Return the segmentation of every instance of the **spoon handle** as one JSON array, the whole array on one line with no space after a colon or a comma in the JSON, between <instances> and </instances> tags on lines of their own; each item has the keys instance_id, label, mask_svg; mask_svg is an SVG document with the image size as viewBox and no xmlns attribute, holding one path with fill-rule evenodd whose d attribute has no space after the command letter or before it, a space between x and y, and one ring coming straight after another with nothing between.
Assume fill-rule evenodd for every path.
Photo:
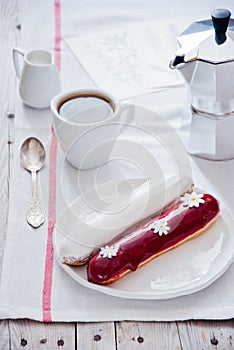
<instances>
[{"instance_id":1,"label":"spoon handle","mask_svg":"<svg viewBox=\"0 0 234 350\"><path fill-rule=\"evenodd\" d=\"M27 214L27 221L29 224L35 228L39 227L44 221L44 216L39 202L37 189L36 176L36 171L34 170L35 171L31 171L32 181L32 193L31 204Z\"/></svg>"}]
</instances>

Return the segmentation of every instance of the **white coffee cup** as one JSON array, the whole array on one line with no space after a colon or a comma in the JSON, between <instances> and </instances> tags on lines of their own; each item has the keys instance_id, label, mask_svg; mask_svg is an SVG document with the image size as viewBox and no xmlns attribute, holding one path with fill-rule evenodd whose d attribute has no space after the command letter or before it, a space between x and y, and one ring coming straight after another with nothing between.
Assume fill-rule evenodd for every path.
<instances>
[{"instance_id":1,"label":"white coffee cup","mask_svg":"<svg viewBox=\"0 0 234 350\"><path fill-rule=\"evenodd\" d=\"M88 169L95 168L102 165L108 161L116 140L127 124L131 123L134 117L134 111L135 109L133 105L122 105L110 94L103 90L95 88L82 89L74 90L62 93L54 97L51 102L51 107L53 119L53 124L58 141L66 156L66 158L73 167L80 169Z\"/></svg>"},{"instance_id":2,"label":"white coffee cup","mask_svg":"<svg viewBox=\"0 0 234 350\"><path fill-rule=\"evenodd\" d=\"M14 48L12 52L14 65L17 76L19 79L19 93L24 103L32 107L37 108L46 108L50 106L50 102L53 97L61 91L61 87L59 74L56 67L53 56L49 51L43 50L36 50L25 52L19 48ZM20 64L20 56L22 59L22 64Z\"/></svg>"}]
</instances>

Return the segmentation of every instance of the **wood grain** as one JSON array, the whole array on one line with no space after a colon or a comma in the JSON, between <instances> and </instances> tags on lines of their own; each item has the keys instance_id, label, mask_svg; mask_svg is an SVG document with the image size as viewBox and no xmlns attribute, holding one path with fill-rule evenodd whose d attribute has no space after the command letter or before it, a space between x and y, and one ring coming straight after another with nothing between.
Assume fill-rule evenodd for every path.
<instances>
[{"instance_id":1,"label":"wood grain","mask_svg":"<svg viewBox=\"0 0 234 350\"><path fill-rule=\"evenodd\" d=\"M98 323L95 322L91 323L77 323L77 349L80 350L88 349L97 350L108 350L115 349L115 331L114 322L102 322Z\"/></svg>"},{"instance_id":2,"label":"wood grain","mask_svg":"<svg viewBox=\"0 0 234 350\"><path fill-rule=\"evenodd\" d=\"M0 71L1 83L0 106L0 170L0 236L0 277L1 275L1 269L7 229L7 221L9 198L10 162L12 154L12 136L9 127L14 125L15 107L15 89L16 81L15 74L12 62L12 49L16 44L18 35L17 22L17 0L11 0L9 1L0 1L0 31L1 35L0 46ZM9 331L9 322L4 320L0 322L0 349L8 350L10 347L11 339Z\"/></svg>"},{"instance_id":3,"label":"wood grain","mask_svg":"<svg viewBox=\"0 0 234 350\"><path fill-rule=\"evenodd\" d=\"M4 320L0 322L0 349L5 350L10 350L10 341L11 341L10 337L9 328L9 324L8 320Z\"/></svg>"},{"instance_id":4,"label":"wood grain","mask_svg":"<svg viewBox=\"0 0 234 350\"><path fill-rule=\"evenodd\" d=\"M46 350L53 350L59 348L65 350L75 350L75 333L76 331L75 324L71 323L42 323L34 321L28 320L9 320L9 327L11 343L11 349L19 349L23 348L33 350L43 349Z\"/></svg>"},{"instance_id":5,"label":"wood grain","mask_svg":"<svg viewBox=\"0 0 234 350\"><path fill-rule=\"evenodd\" d=\"M117 322L116 325L116 333L117 349L120 350L126 350L124 349L133 350L137 349L146 350L160 350L165 349L176 350L180 350L182 349L178 332L177 326L175 322Z\"/></svg>"},{"instance_id":6,"label":"wood grain","mask_svg":"<svg viewBox=\"0 0 234 350\"><path fill-rule=\"evenodd\" d=\"M179 322L177 323L180 336L181 342L183 349L198 350L196 349L213 350L229 350L234 349L234 320L228 320L226 321L193 321Z\"/></svg>"},{"instance_id":7,"label":"wood grain","mask_svg":"<svg viewBox=\"0 0 234 350\"><path fill-rule=\"evenodd\" d=\"M16 26L17 20L17 0L12 0L10 1L0 1L0 15L1 13L0 28L1 37L0 44L0 69L1 85L0 104L1 108L0 127L0 155L1 153L0 162L0 208L1 208L0 213L0 266L3 264L1 264L5 241L7 226L7 220L9 196L10 161L10 153L11 141L9 138L9 131L8 127L10 118L12 122L15 111L15 88L16 80L12 60L12 48L16 45L17 35L17 30Z\"/></svg>"}]
</instances>

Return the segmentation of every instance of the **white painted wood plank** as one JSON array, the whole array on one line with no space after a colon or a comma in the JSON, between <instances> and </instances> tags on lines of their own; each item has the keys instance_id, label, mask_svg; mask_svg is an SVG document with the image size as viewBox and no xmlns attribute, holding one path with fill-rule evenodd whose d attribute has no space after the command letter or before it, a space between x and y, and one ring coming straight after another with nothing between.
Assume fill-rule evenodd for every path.
<instances>
[{"instance_id":1,"label":"white painted wood plank","mask_svg":"<svg viewBox=\"0 0 234 350\"><path fill-rule=\"evenodd\" d=\"M75 350L75 336L76 328L74 323L42 323L34 321L28 320L16 320L14 321L9 321L9 325L11 346L11 350L21 349L26 348L24 349L36 350L40 349L47 350L53 350L58 348L65 350Z\"/></svg>"},{"instance_id":2,"label":"white painted wood plank","mask_svg":"<svg viewBox=\"0 0 234 350\"><path fill-rule=\"evenodd\" d=\"M181 346L177 326L175 322L117 322L116 325L116 330L117 350L134 350L138 349L145 350L162 350L166 349L175 350L181 350Z\"/></svg>"},{"instance_id":3,"label":"white painted wood plank","mask_svg":"<svg viewBox=\"0 0 234 350\"><path fill-rule=\"evenodd\" d=\"M88 349L97 350L111 350L115 349L115 331L114 322L104 322L100 323L94 322L96 323L77 323L77 350L90 350Z\"/></svg>"},{"instance_id":4,"label":"white painted wood plank","mask_svg":"<svg viewBox=\"0 0 234 350\"><path fill-rule=\"evenodd\" d=\"M183 349L198 350L198 349L211 350L229 350L234 349L234 320L229 320L227 321L196 321L178 322L178 328Z\"/></svg>"},{"instance_id":5,"label":"white painted wood plank","mask_svg":"<svg viewBox=\"0 0 234 350\"><path fill-rule=\"evenodd\" d=\"M9 198L9 173L10 165L9 163L10 145L8 125L9 116L14 115L15 107L14 97L15 95L15 73L13 68L11 52L16 43L16 38L19 30L17 28L17 0L10 0L8 1L0 1L0 31L1 35L0 46L0 72L1 82L0 105L0 170L0 209L0 267L2 261L7 225L8 202Z\"/></svg>"},{"instance_id":6,"label":"white painted wood plank","mask_svg":"<svg viewBox=\"0 0 234 350\"><path fill-rule=\"evenodd\" d=\"M10 341L9 332L8 321L6 320L2 320L4 321L0 321L0 349L5 350L10 350Z\"/></svg>"}]
</instances>

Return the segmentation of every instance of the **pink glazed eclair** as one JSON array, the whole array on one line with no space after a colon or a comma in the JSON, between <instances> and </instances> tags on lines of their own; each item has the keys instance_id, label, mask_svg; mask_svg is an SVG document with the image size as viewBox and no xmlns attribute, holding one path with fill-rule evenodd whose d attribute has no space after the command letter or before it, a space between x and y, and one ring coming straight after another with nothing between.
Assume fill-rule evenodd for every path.
<instances>
[{"instance_id":1,"label":"pink glazed eclair","mask_svg":"<svg viewBox=\"0 0 234 350\"><path fill-rule=\"evenodd\" d=\"M198 236L207 230L216 220L220 211L218 202L211 194L198 194L195 192L190 192L181 197L178 203L167 210L159 216L152 217L142 225L132 230L128 230L127 234L120 237L101 247L100 251L93 256L89 262L87 268L87 276L89 281L98 284L110 284L126 274L139 268L151 260L168 251L179 246L181 244Z\"/></svg>"}]
</instances>

